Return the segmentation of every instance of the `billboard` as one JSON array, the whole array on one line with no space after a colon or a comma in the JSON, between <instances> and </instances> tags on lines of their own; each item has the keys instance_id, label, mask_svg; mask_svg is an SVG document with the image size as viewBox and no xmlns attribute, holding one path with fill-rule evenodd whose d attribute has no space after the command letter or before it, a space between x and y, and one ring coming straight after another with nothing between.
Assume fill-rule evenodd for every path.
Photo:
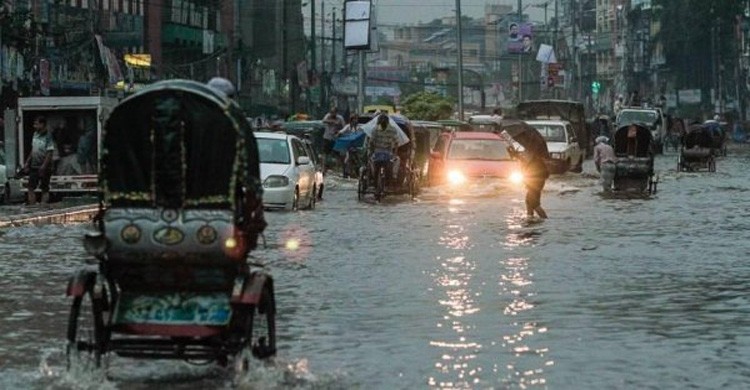
<instances>
[{"instance_id":1,"label":"billboard","mask_svg":"<svg viewBox=\"0 0 750 390\"><path fill-rule=\"evenodd\" d=\"M508 26L507 47L507 52L515 54L529 54L534 52L533 29L533 25L529 23L510 22Z\"/></svg>"}]
</instances>

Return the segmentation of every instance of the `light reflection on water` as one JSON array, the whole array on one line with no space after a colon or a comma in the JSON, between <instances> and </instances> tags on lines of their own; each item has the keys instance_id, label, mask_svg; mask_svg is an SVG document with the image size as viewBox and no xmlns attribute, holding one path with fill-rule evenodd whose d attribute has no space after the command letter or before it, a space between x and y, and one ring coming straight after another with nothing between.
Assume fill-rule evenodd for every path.
<instances>
[{"instance_id":1,"label":"light reflection on water","mask_svg":"<svg viewBox=\"0 0 750 390\"><path fill-rule=\"evenodd\" d=\"M268 213L267 249L256 252L254 258L270 263L277 294L280 355L270 365L261 365L242 381L240 388L361 388L365 389L552 388L744 388L750 380L750 313L749 210L744 196L750 191L750 159L736 151L718 162L717 174L675 172L676 154L658 157L659 192L651 198L613 198L602 195L592 174L551 178L541 199L551 218L545 221L526 221L522 192L494 187L474 194L427 189L415 202L394 197L379 205L357 202L353 181L336 182L316 210L293 213ZM62 349L69 301L63 295L68 275L86 258L81 249L82 226L17 228L0 235L0 290L0 380L0 388L142 388L231 388L227 373L214 367L194 367L178 362L133 361L114 357L108 376L65 373Z\"/></svg>"}]
</instances>

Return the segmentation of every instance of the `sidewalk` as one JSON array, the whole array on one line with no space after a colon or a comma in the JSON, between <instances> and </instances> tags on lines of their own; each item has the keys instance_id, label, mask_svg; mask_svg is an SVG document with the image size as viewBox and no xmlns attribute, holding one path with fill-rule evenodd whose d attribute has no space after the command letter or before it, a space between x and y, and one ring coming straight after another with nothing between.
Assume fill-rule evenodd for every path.
<instances>
[{"instance_id":1,"label":"sidewalk","mask_svg":"<svg viewBox=\"0 0 750 390\"><path fill-rule=\"evenodd\" d=\"M52 207L50 208L18 206L8 206L3 208L3 212L0 216L0 228L16 227L26 225L61 224L86 222L91 220L98 210L97 204L89 204L87 205L81 205L65 207Z\"/></svg>"}]
</instances>

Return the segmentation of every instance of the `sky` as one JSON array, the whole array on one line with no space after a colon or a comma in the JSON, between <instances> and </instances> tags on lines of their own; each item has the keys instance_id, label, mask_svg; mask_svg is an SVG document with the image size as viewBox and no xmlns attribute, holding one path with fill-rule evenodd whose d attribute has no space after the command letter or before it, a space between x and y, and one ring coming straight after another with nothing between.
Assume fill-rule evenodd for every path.
<instances>
[{"instance_id":1,"label":"sky","mask_svg":"<svg viewBox=\"0 0 750 390\"><path fill-rule=\"evenodd\" d=\"M456 4L456 0L377 0L376 5L378 12L378 21L388 23L407 23L428 22L437 18L455 15ZM460 0L462 16L481 17L484 13L484 6L488 3L492 4L511 5L515 11L519 0ZM535 19L539 14L543 14L543 10L532 7L528 7L525 12ZM544 0L522 0L522 5L544 3ZM551 3L555 2L547 0Z\"/></svg>"},{"instance_id":2,"label":"sky","mask_svg":"<svg viewBox=\"0 0 750 390\"><path fill-rule=\"evenodd\" d=\"M378 24L396 24L428 22L438 18L455 15L456 0L374 0L378 15ZM485 3L495 4L512 5L515 11L519 0L460 0L462 15L476 18L483 16ZM325 2L325 11L328 15L335 6L340 14L343 0L315 0L316 4L316 12L320 12L320 4ZM530 15L532 20L543 20L544 11L540 8L528 7L523 13ZM522 0L522 5L549 3L548 11L551 15L554 0ZM305 6L302 13L309 18L309 6ZM309 0L304 0L303 2L308 4Z\"/></svg>"}]
</instances>

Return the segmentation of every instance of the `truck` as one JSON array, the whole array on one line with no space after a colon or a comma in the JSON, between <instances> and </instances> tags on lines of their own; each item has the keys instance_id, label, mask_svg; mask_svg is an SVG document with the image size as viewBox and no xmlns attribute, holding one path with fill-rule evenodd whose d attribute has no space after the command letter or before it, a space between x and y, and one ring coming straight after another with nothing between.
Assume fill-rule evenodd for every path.
<instances>
[{"instance_id":1,"label":"truck","mask_svg":"<svg viewBox=\"0 0 750 390\"><path fill-rule=\"evenodd\" d=\"M50 183L50 196L54 199L77 195L96 194L98 189L99 158L101 154L100 142L103 128L109 114L118 102L117 98L102 96L71 96L45 97L23 97L18 99L17 108L7 109L4 114L4 142L6 179L3 187L3 199L7 202L22 201L25 197L28 177L18 177L17 173L22 169L31 149L31 143L34 131L32 125L35 117L44 116L55 145L55 151L53 157L53 171Z\"/></svg>"}]
</instances>

